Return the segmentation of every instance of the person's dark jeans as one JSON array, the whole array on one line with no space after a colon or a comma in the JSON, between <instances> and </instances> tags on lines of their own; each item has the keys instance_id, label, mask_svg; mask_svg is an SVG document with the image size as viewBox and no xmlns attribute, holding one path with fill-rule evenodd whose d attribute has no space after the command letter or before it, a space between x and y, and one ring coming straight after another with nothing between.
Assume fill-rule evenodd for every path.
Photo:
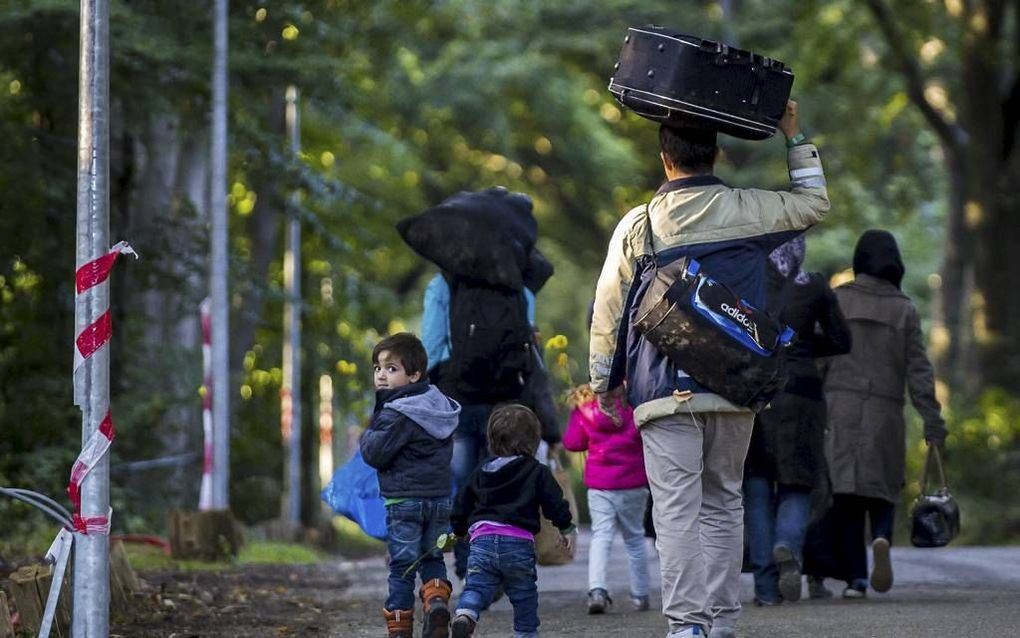
<instances>
[{"instance_id":1,"label":"person's dark jeans","mask_svg":"<svg viewBox=\"0 0 1020 638\"><path fill-rule=\"evenodd\" d=\"M837 542L845 564L846 572L845 580L850 584L866 582L868 577L867 548L865 538L865 516L869 519L872 539L882 537L892 543L895 508L893 503L881 499L845 494L836 494L833 498L833 520Z\"/></svg>"},{"instance_id":2,"label":"person's dark jeans","mask_svg":"<svg viewBox=\"0 0 1020 638\"><path fill-rule=\"evenodd\" d=\"M537 635L539 625L536 559L534 542L526 539L494 535L486 535L471 541L466 584L457 604L457 614L466 613L477 621L482 611L487 608L498 588L502 586L513 607L513 624L515 638L529 638Z\"/></svg>"},{"instance_id":3,"label":"person's dark jeans","mask_svg":"<svg viewBox=\"0 0 1020 638\"><path fill-rule=\"evenodd\" d=\"M457 428L454 435L454 447L451 462L451 471L457 488L466 484L468 479L484 458L488 455L487 444L487 424L494 406L490 405L462 405ZM464 538L454 546L456 577L463 579L467 571L469 548L469 542Z\"/></svg>"},{"instance_id":4,"label":"person's dark jeans","mask_svg":"<svg viewBox=\"0 0 1020 638\"><path fill-rule=\"evenodd\" d=\"M437 537L450 530L451 497L430 499L410 499L387 506L387 520L389 560L390 573L388 578L389 594L384 605L387 610L405 610L414 608L416 574L420 574L422 582L436 578L448 579L442 552L436 548ZM405 576L404 574L417 559L424 556L415 570Z\"/></svg>"},{"instance_id":5,"label":"person's dark jeans","mask_svg":"<svg viewBox=\"0 0 1020 638\"><path fill-rule=\"evenodd\" d=\"M810 513L810 490L779 484L765 478L750 476L744 482L745 524L747 528L751 563L754 571L755 597L762 602L777 602L781 600L778 569L773 560L773 549L777 544L788 547L797 559L801 561L805 532Z\"/></svg>"}]
</instances>

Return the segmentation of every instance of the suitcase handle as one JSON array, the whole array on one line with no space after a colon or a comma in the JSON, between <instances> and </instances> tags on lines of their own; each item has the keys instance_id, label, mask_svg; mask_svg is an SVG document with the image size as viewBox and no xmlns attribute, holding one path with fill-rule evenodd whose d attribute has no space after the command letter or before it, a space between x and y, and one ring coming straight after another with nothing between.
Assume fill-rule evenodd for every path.
<instances>
[{"instance_id":1,"label":"suitcase handle","mask_svg":"<svg viewBox=\"0 0 1020 638\"><path fill-rule=\"evenodd\" d=\"M724 66L731 63L730 56L730 46L711 40L702 40L699 48L702 52L715 55L713 62L714 66ZM734 61L739 61L739 57Z\"/></svg>"},{"instance_id":2,"label":"suitcase handle","mask_svg":"<svg viewBox=\"0 0 1020 638\"><path fill-rule=\"evenodd\" d=\"M723 45L717 42L710 40L704 39L699 46L700 50L710 53L717 53L721 52Z\"/></svg>"},{"instance_id":3,"label":"suitcase handle","mask_svg":"<svg viewBox=\"0 0 1020 638\"><path fill-rule=\"evenodd\" d=\"M704 38L698 48L703 52L716 55L713 63L717 66L723 66L731 64L750 65L758 65L761 71L771 70L782 72L787 67L781 61L759 55L754 53L736 49L737 53L731 56L731 49L728 45ZM739 55L747 52L746 56Z\"/></svg>"}]
</instances>

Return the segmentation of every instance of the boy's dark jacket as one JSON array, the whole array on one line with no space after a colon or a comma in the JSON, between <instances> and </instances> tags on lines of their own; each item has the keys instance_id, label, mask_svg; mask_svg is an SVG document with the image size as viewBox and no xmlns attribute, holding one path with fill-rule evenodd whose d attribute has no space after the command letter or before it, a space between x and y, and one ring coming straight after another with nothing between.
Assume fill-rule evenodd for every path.
<instances>
[{"instance_id":1,"label":"boy's dark jacket","mask_svg":"<svg viewBox=\"0 0 1020 638\"><path fill-rule=\"evenodd\" d=\"M418 382L394 389L377 391L375 411L370 426L361 436L360 449L366 463L378 470L380 491L384 498L434 498L450 496L452 491L451 474L449 470L453 446L453 434L457 427L460 405L426 382Z\"/></svg>"},{"instance_id":2,"label":"boy's dark jacket","mask_svg":"<svg viewBox=\"0 0 1020 638\"><path fill-rule=\"evenodd\" d=\"M549 469L530 456L519 456L500 466L501 459L491 459L478 468L470 477L467 484L459 493L451 515L452 530L459 536L466 536L471 525L484 520L512 525L536 534L540 529L540 512L562 531L568 531L572 526L572 518L569 506L559 485Z\"/></svg>"}]
</instances>

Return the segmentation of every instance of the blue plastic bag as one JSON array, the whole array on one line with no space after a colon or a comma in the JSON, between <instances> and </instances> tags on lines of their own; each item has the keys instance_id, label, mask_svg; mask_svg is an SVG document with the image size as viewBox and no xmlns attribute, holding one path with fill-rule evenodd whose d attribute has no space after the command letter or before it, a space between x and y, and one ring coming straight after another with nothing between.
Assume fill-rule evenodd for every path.
<instances>
[{"instance_id":1,"label":"blue plastic bag","mask_svg":"<svg viewBox=\"0 0 1020 638\"><path fill-rule=\"evenodd\" d=\"M358 449L349 461L337 470L328 484L322 492L321 497L337 514L347 517L359 525L366 534L380 540L387 540L386 513L384 501L380 493L377 471L365 462Z\"/></svg>"}]
</instances>

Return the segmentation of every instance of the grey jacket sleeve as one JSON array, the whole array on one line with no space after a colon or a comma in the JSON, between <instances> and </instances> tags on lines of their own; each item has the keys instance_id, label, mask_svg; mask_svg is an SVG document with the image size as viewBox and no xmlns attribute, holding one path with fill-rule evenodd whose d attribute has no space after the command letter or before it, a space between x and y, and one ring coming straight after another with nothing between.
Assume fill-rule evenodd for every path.
<instances>
[{"instance_id":1,"label":"grey jacket sleeve","mask_svg":"<svg viewBox=\"0 0 1020 638\"><path fill-rule=\"evenodd\" d=\"M633 209L619 222L608 247L607 255L597 284L590 332L589 355L589 372L591 389L596 392L611 390L610 379L612 371L620 362L616 360L620 353L621 323L625 321L627 300L636 274L635 261L634 237L646 208L642 206Z\"/></svg>"},{"instance_id":2,"label":"grey jacket sleeve","mask_svg":"<svg viewBox=\"0 0 1020 638\"><path fill-rule=\"evenodd\" d=\"M403 420L397 413L390 410L384 409L374 416L370 426L362 435L360 442L360 448L363 458L367 464L380 471L385 470L391 466L399 453L409 440L412 434L411 428L401 426Z\"/></svg>"},{"instance_id":3,"label":"grey jacket sleeve","mask_svg":"<svg viewBox=\"0 0 1020 638\"><path fill-rule=\"evenodd\" d=\"M944 442L947 432L944 420L941 415L941 406L935 395L935 383L933 367L926 353L919 316L915 308L911 308L907 321L906 365L907 388L912 403L924 421L924 438L933 444L940 445Z\"/></svg>"},{"instance_id":4,"label":"grey jacket sleeve","mask_svg":"<svg viewBox=\"0 0 1020 638\"><path fill-rule=\"evenodd\" d=\"M767 235L787 231L805 229L821 221L830 208L825 178L818 150L814 145L807 143L788 148L788 165L791 187L789 191L773 191L757 189L740 189L735 191L740 195L742 204L758 211L762 233Z\"/></svg>"}]
</instances>

